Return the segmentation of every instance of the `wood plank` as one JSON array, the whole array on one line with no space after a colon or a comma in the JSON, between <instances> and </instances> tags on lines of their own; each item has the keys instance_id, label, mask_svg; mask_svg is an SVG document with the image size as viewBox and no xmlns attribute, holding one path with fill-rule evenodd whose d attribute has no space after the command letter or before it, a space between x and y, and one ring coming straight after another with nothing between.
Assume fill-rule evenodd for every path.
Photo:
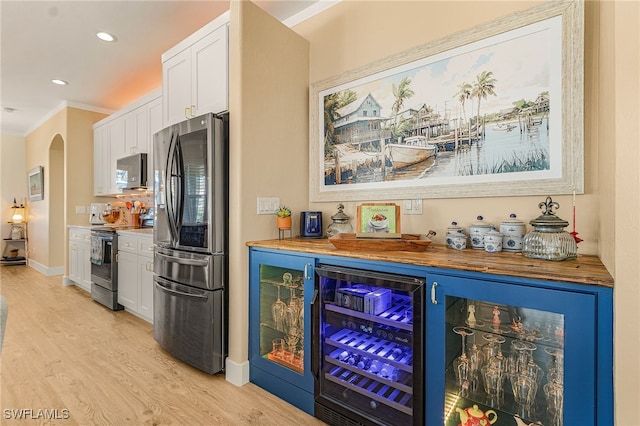
<instances>
[{"instance_id":1,"label":"wood plank","mask_svg":"<svg viewBox=\"0 0 640 426\"><path fill-rule=\"evenodd\" d=\"M500 252L496 253L488 253L483 250L468 249L464 250L455 250L439 244L431 244L423 252L359 250L342 250L335 247L326 239L306 239L298 237L288 240L269 240L248 242L247 246L291 251L321 255L327 255L398 263L509 276L564 282L613 288L614 280L597 256L579 255L577 259L567 260L559 262L528 258L519 253Z\"/></svg>"},{"instance_id":2,"label":"wood plank","mask_svg":"<svg viewBox=\"0 0 640 426\"><path fill-rule=\"evenodd\" d=\"M62 276L46 277L26 265L9 268L0 268L1 290L9 305L8 321L0 363L0 404L3 410L3 425L57 424L66 426L94 424L105 425L130 425L151 424L174 425L245 425L249 424L278 425L298 424L323 425L320 421L251 383L238 387L226 381L224 374L210 375L184 364L159 348L152 336L152 325L124 311L113 312L91 300L88 293L75 286L62 286ZM39 409L56 410L60 418L67 409L69 418L49 421L42 419L7 419L5 409L32 409L34 417Z\"/></svg>"}]
</instances>

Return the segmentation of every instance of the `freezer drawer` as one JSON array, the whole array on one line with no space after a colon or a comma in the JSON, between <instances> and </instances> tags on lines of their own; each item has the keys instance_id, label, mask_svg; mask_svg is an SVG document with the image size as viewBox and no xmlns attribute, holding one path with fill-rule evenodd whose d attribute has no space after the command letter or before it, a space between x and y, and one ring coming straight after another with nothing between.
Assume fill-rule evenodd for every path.
<instances>
[{"instance_id":1,"label":"freezer drawer","mask_svg":"<svg viewBox=\"0 0 640 426\"><path fill-rule=\"evenodd\" d=\"M224 359L226 355L226 330L224 326L224 290L206 290L182 285L155 275L154 280L154 338L162 348L181 360L199 369L212 374L222 371L224 367Z\"/></svg>"},{"instance_id":2,"label":"freezer drawer","mask_svg":"<svg viewBox=\"0 0 640 426\"><path fill-rule=\"evenodd\" d=\"M222 255L213 255L182 251L159 247L157 247L154 256L154 271L156 275L178 283L186 283L190 286L212 290L221 289L225 288L226 256Z\"/></svg>"}]
</instances>

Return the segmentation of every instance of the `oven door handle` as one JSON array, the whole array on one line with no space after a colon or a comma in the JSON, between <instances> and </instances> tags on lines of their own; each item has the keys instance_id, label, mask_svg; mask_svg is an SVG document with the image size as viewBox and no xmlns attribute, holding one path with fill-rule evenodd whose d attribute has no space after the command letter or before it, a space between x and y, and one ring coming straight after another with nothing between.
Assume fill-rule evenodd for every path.
<instances>
[{"instance_id":1,"label":"oven door handle","mask_svg":"<svg viewBox=\"0 0 640 426\"><path fill-rule=\"evenodd\" d=\"M156 287L160 290L171 294L179 297L183 297L199 299L207 300L207 295L203 293L204 294L196 294L183 292L170 288L162 284L169 284L169 282L159 277L155 277L154 279Z\"/></svg>"},{"instance_id":2,"label":"oven door handle","mask_svg":"<svg viewBox=\"0 0 640 426\"><path fill-rule=\"evenodd\" d=\"M193 266L200 266L205 267L209 265L209 263L207 260L191 259L184 258L167 255L160 252L156 251L155 255L164 259L168 262L176 263L181 264Z\"/></svg>"}]
</instances>

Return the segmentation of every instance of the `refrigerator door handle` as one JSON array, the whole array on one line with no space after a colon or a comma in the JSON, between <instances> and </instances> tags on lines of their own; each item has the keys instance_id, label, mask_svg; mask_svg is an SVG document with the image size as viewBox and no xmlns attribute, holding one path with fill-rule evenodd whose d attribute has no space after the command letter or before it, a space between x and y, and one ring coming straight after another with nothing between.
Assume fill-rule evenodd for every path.
<instances>
[{"instance_id":1,"label":"refrigerator door handle","mask_svg":"<svg viewBox=\"0 0 640 426\"><path fill-rule=\"evenodd\" d=\"M174 174L174 169L176 159L176 155L179 141L177 133L173 133L170 145L167 163L167 168L165 185L165 189L167 201L167 214L169 225L169 229L173 243L177 242L178 238L177 221L176 214L178 207L176 203L176 194L174 193L174 189L180 186L173 182L179 179L179 170L175 170L178 174Z\"/></svg>"},{"instance_id":2,"label":"refrigerator door handle","mask_svg":"<svg viewBox=\"0 0 640 426\"><path fill-rule=\"evenodd\" d=\"M184 297L207 300L207 295L203 293L201 294L196 294L183 292L170 288L162 284L169 284L169 282L159 277L154 278L156 286L159 290L167 292L179 297Z\"/></svg>"},{"instance_id":3,"label":"refrigerator door handle","mask_svg":"<svg viewBox=\"0 0 640 426\"><path fill-rule=\"evenodd\" d=\"M205 267L209 265L209 262L206 260L192 259L182 258L180 257L167 255L157 251L155 253L156 256L166 259L169 262L188 265L195 266L200 266Z\"/></svg>"}]
</instances>

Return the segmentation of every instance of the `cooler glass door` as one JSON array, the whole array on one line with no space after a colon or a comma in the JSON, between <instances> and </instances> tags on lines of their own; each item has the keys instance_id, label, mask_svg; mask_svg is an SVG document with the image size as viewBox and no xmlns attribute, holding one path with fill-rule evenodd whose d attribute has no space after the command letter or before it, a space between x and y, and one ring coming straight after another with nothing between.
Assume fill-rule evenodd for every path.
<instances>
[{"instance_id":1,"label":"cooler glass door","mask_svg":"<svg viewBox=\"0 0 640 426\"><path fill-rule=\"evenodd\" d=\"M495 426L522 424L540 424L554 426L577 424L594 424L595 407L589 407L588 401L593 399L593 395L580 395L580 387L593 390L595 381L595 350L593 338L585 336L586 327L580 327L595 316L593 295L581 294L457 278L432 278L436 283L434 297L436 304L429 303L428 313L441 312L444 316L444 324L436 330L430 328L428 341L431 345L429 367L442 366L445 375L432 376L427 387L429 401L442 401L444 418L436 422L437 416L433 416L432 423L456 426L476 416ZM578 387L566 384L579 383ZM583 418L581 422L574 414ZM571 418L566 414L571 410Z\"/></svg>"},{"instance_id":2,"label":"cooler glass door","mask_svg":"<svg viewBox=\"0 0 640 426\"><path fill-rule=\"evenodd\" d=\"M422 425L424 420L423 359L423 314L424 280L413 277L353 270L321 265L315 269L319 277L320 318L319 323L319 353L313 353L318 357L320 365L316 391L316 402L353 419L353 412L360 423L369 424Z\"/></svg>"}]
</instances>

